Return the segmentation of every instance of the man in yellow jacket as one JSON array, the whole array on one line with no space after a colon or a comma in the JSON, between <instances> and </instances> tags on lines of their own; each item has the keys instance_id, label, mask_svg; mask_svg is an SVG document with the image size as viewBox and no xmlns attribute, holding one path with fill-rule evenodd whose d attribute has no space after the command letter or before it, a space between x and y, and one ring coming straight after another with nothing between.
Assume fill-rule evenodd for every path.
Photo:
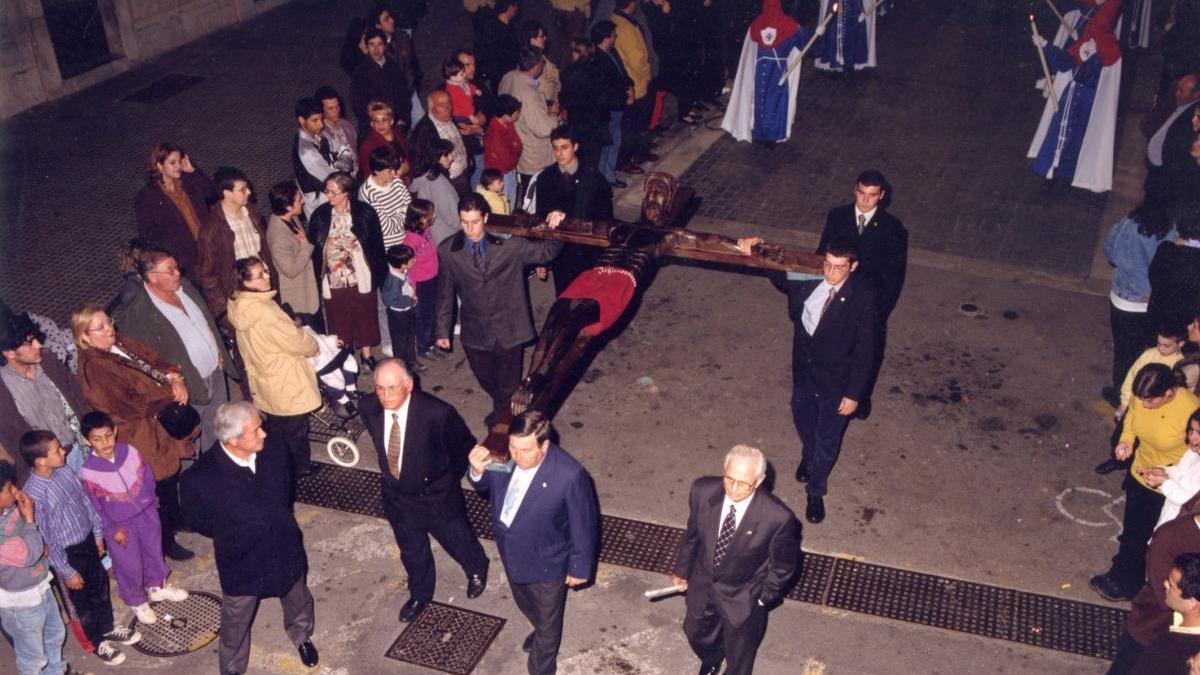
<instances>
[{"instance_id":1,"label":"man in yellow jacket","mask_svg":"<svg viewBox=\"0 0 1200 675\"><path fill-rule=\"evenodd\" d=\"M650 154L647 133L654 102L653 77L646 37L634 17L638 0L618 0L616 8L610 18L615 27L615 49L633 83L634 100L623 116L621 162L618 171L637 174L645 173L636 163L654 159Z\"/></svg>"}]
</instances>

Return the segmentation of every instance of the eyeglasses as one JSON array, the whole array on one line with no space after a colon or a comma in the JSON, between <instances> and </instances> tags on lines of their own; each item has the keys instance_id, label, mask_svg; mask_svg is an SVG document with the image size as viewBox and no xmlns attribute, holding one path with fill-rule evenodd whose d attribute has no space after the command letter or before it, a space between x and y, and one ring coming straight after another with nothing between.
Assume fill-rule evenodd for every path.
<instances>
[{"instance_id":1,"label":"eyeglasses","mask_svg":"<svg viewBox=\"0 0 1200 675\"><path fill-rule=\"evenodd\" d=\"M755 485L754 483L749 483L735 479L729 476L724 476L725 483L732 488L743 490L750 490L754 489Z\"/></svg>"},{"instance_id":2,"label":"eyeglasses","mask_svg":"<svg viewBox=\"0 0 1200 675\"><path fill-rule=\"evenodd\" d=\"M180 275L180 269L176 266L170 266L160 270L150 270L149 273L165 274L171 276Z\"/></svg>"},{"instance_id":3,"label":"eyeglasses","mask_svg":"<svg viewBox=\"0 0 1200 675\"><path fill-rule=\"evenodd\" d=\"M849 263L839 264L835 264L825 261L823 264L823 269L833 271L845 271L849 269L851 264Z\"/></svg>"},{"instance_id":4,"label":"eyeglasses","mask_svg":"<svg viewBox=\"0 0 1200 675\"><path fill-rule=\"evenodd\" d=\"M113 327L113 321L110 319L106 319L97 327L88 327L85 332L98 332L106 330Z\"/></svg>"},{"instance_id":5,"label":"eyeglasses","mask_svg":"<svg viewBox=\"0 0 1200 675\"><path fill-rule=\"evenodd\" d=\"M323 193L329 197L333 197L342 195L347 193L340 191L335 191L327 189Z\"/></svg>"}]
</instances>

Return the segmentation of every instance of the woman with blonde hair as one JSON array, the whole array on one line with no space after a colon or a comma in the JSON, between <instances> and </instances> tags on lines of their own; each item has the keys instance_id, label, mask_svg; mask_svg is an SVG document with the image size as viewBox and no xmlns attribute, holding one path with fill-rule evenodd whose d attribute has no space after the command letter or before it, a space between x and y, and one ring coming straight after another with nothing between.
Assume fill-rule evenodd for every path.
<instances>
[{"instance_id":1,"label":"woman with blonde hair","mask_svg":"<svg viewBox=\"0 0 1200 675\"><path fill-rule=\"evenodd\" d=\"M182 524L178 487L181 459L193 456L193 445L189 438L174 438L159 421L158 415L174 403L188 404L188 390L180 369L162 358L156 350L143 342L118 334L106 310L98 304L86 304L72 315L72 328L78 355L77 375L84 397L94 409L103 411L112 417L117 426L118 440L136 448L149 463L155 478L161 518L163 554L174 560L188 560L193 554L174 540Z\"/></svg>"}]
</instances>

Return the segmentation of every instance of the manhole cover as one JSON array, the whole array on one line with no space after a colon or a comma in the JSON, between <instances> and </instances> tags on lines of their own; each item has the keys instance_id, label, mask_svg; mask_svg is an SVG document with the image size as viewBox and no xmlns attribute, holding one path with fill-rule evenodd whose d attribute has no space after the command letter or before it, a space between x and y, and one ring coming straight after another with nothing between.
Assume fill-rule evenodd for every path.
<instances>
[{"instance_id":1,"label":"manhole cover","mask_svg":"<svg viewBox=\"0 0 1200 675\"><path fill-rule=\"evenodd\" d=\"M385 653L386 657L456 675L466 675L471 673L505 623L505 619L432 601L408 626Z\"/></svg>"},{"instance_id":2,"label":"manhole cover","mask_svg":"<svg viewBox=\"0 0 1200 675\"><path fill-rule=\"evenodd\" d=\"M142 640L133 646L137 651L150 656L163 657L178 656L196 651L206 646L218 637L220 630L221 602L218 596L205 592L191 591L187 600L180 602L164 601L150 604L158 616L158 621L152 625L140 624L135 618L129 627L142 633Z\"/></svg>"}]
</instances>

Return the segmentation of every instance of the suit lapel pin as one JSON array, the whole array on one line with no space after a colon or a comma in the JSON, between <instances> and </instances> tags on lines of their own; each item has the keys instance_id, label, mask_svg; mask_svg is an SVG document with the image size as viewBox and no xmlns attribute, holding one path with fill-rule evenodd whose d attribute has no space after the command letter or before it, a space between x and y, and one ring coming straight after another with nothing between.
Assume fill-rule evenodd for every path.
<instances>
[{"instance_id":1,"label":"suit lapel pin","mask_svg":"<svg viewBox=\"0 0 1200 675\"><path fill-rule=\"evenodd\" d=\"M845 297L843 296L844 297L839 297L839 301L841 302L845 302Z\"/></svg>"},{"instance_id":2,"label":"suit lapel pin","mask_svg":"<svg viewBox=\"0 0 1200 675\"><path fill-rule=\"evenodd\" d=\"M542 486L543 488L547 488L548 487L547 482L542 482Z\"/></svg>"},{"instance_id":3,"label":"suit lapel pin","mask_svg":"<svg viewBox=\"0 0 1200 675\"><path fill-rule=\"evenodd\" d=\"M747 537L748 536L753 534L753 531L751 530L747 530L746 533Z\"/></svg>"}]
</instances>

